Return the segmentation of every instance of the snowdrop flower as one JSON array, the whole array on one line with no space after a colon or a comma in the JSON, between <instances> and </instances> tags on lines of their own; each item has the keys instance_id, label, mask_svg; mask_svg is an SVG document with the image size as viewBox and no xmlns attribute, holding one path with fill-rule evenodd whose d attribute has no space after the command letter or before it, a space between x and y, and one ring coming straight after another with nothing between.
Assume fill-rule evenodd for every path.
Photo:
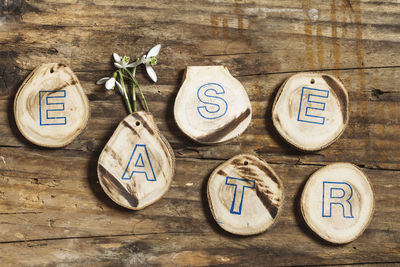
<instances>
[{"instance_id":1,"label":"snowdrop flower","mask_svg":"<svg viewBox=\"0 0 400 267\"><path fill-rule=\"evenodd\" d=\"M157 76L153 68L151 67L157 64L157 61L156 56L159 54L161 46L160 44L159 44L150 49L150 50L147 55L143 56L141 60L143 64L145 64L147 74L148 74L151 79L155 82L157 82Z\"/></svg>"},{"instance_id":2,"label":"snowdrop flower","mask_svg":"<svg viewBox=\"0 0 400 267\"><path fill-rule=\"evenodd\" d=\"M100 79L95 83L99 85L106 83L105 84L105 88L109 90L110 90L114 89L116 81L117 80L113 77L109 78L111 77L104 77Z\"/></svg>"},{"instance_id":3,"label":"snowdrop flower","mask_svg":"<svg viewBox=\"0 0 400 267\"><path fill-rule=\"evenodd\" d=\"M104 77L100 79L96 82L96 84L101 85L101 84L105 84L105 88L108 90L113 90L116 84L121 91L122 87L121 84L117 81L116 80L116 73L114 73L113 77Z\"/></svg>"},{"instance_id":4,"label":"snowdrop flower","mask_svg":"<svg viewBox=\"0 0 400 267\"><path fill-rule=\"evenodd\" d=\"M150 49L150 50L147 55L143 55L142 58L138 59L133 63L127 65L130 67L135 67L141 64L144 64L146 68L146 71L150 78L155 82L157 82L157 76L153 68L151 67L157 64L157 60L156 56L159 54L161 46L160 44L159 44Z\"/></svg>"},{"instance_id":5,"label":"snowdrop flower","mask_svg":"<svg viewBox=\"0 0 400 267\"><path fill-rule=\"evenodd\" d=\"M124 69L133 67L138 66L134 64L136 63L129 63L130 58L127 56L122 57L117 54L118 53L113 53L113 57L115 61L114 64L114 66L120 69Z\"/></svg>"},{"instance_id":6,"label":"snowdrop flower","mask_svg":"<svg viewBox=\"0 0 400 267\"><path fill-rule=\"evenodd\" d=\"M149 52L136 60L135 62L129 63L130 59L127 55L122 57L116 53L113 53L114 65L117 69L113 74L112 77L104 77L100 79L95 83L99 85L105 84L105 88L110 90L114 89L116 85L125 101L129 113L137 112L136 99L136 90L138 90L143 100L144 107L147 112L149 111L148 105L144 95L142 91L136 78L136 67L141 64L145 64L146 71L152 81L157 82L157 76L155 72L152 67L157 64L157 57L159 53L161 48L160 43L149 50ZM131 81L132 90L131 94L133 106L133 111L132 109L130 97L124 79L128 79L130 83Z\"/></svg>"}]
</instances>

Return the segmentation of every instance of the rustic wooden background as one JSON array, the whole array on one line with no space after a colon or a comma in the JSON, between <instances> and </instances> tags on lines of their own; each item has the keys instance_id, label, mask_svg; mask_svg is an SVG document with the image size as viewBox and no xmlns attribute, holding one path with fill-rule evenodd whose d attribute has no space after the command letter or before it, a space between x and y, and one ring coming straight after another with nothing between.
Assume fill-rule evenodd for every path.
<instances>
[{"instance_id":1,"label":"rustic wooden background","mask_svg":"<svg viewBox=\"0 0 400 267\"><path fill-rule=\"evenodd\" d=\"M346 264L400 264L400 0L394 0L301 0L232 1L228 0L192 1L156 0L147 1L71 0L50 1L32 0L0 0L0 264L13 266L57 264L89 266L107 266L150 264L189 265L239 264L244 265L327 265ZM156 71L159 77L158 84L151 84L141 69L138 76L160 129L172 145L177 158L176 175L169 191L161 201L141 211L135 212L118 207L104 193L97 182L96 164L100 151L118 123L126 114L121 97L94 84L96 80L113 70L111 52L139 56L158 43L163 44ZM85 132L65 149L45 149L32 145L21 136L15 125L12 111L14 96L20 84L34 67L45 62L61 62L69 65L77 74L90 101L91 119ZM276 225L263 234L251 237L236 237L222 231L213 220L208 207L205 190L207 177L218 164L241 152L255 153L270 163L284 181L286 198L284 209ZM349 92L351 113L350 123L343 136L330 147L315 153L301 153L293 149L278 136L271 123L271 106L276 90L285 79L296 72L315 70L340 76ZM174 100L181 83L183 72L186 65L225 65L245 86L252 102L253 120L245 133L234 141L218 146L201 146L187 139L175 125L172 113ZM329 162L351 161L363 169L371 179L376 196L376 210L371 224L360 238L346 246L332 246L318 239L303 223L297 204L305 181L314 171Z\"/></svg>"}]
</instances>

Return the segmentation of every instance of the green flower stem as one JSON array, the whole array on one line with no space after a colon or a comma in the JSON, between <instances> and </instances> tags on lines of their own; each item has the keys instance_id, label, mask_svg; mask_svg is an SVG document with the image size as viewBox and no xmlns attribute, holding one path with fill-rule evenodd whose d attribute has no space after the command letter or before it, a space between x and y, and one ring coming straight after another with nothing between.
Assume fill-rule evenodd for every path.
<instances>
[{"instance_id":1,"label":"green flower stem","mask_svg":"<svg viewBox=\"0 0 400 267\"><path fill-rule=\"evenodd\" d=\"M134 104L134 108L135 112L137 110L136 103L136 86L134 82L132 80L132 96ZM132 71L133 75L131 76L134 76L136 72L136 67L134 67Z\"/></svg>"},{"instance_id":2,"label":"green flower stem","mask_svg":"<svg viewBox=\"0 0 400 267\"><path fill-rule=\"evenodd\" d=\"M120 77L121 87L122 85L123 96L125 99L126 104L127 104L128 109L131 115L132 111L132 110L128 96L125 88L123 75L121 71L118 71Z\"/></svg>"},{"instance_id":3,"label":"green flower stem","mask_svg":"<svg viewBox=\"0 0 400 267\"><path fill-rule=\"evenodd\" d=\"M143 93L136 79L133 75L129 70L125 69L130 76L131 79L138 89L140 93L144 103L145 109L148 113L149 112L149 108L148 107L147 102Z\"/></svg>"},{"instance_id":4,"label":"green flower stem","mask_svg":"<svg viewBox=\"0 0 400 267\"><path fill-rule=\"evenodd\" d=\"M132 91L133 107L133 111L135 112L137 111L136 100L136 88L134 82L132 82Z\"/></svg>"}]
</instances>

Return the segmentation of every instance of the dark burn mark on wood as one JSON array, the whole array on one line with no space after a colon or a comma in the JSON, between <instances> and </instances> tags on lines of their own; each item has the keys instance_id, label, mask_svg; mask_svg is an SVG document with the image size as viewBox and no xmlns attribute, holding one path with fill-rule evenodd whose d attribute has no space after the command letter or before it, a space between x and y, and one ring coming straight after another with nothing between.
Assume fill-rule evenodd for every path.
<instances>
[{"instance_id":1,"label":"dark burn mark on wood","mask_svg":"<svg viewBox=\"0 0 400 267\"><path fill-rule=\"evenodd\" d=\"M257 175L252 169L253 163L253 159L251 158L245 157L244 159L240 159L238 158L233 160L231 164L237 169L244 178L255 179L253 178L258 176ZM247 161L247 165L244 164L245 161Z\"/></svg>"},{"instance_id":2,"label":"dark burn mark on wood","mask_svg":"<svg viewBox=\"0 0 400 267\"><path fill-rule=\"evenodd\" d=\"M60 86L54 89L51 90L56 92L61 90L69 86L74 85L78 83L79 82L74 79L70 80L72 81L67 82L64 84L63 84ZM50 95L55 92L51 92L51 93L48 94Z\"/></svg>"},{"instance_id":3,"label":"dark burn mark on wood","mask_svg":"<svg viewBox=\"0 0 400 267\"><path fill-rule=\"evenodd\" d=\"M261 160L256 160L256 157L245 156L243 157L237 158L232 161L232 165L238 170L243 178L251 179L256 181L256 192L257 196L273 218L277 217L278 210L278 206L273 203L271 199L274 197L274 193L268 189L263 180L254 170L254 168L257 168L266 174L271 180L277 184L278 188L282 187L278 178L267 166L265 166ZM248 161L248 165L244 165L244 161Z\"/></svg>"},{"instance_id":4,"label":"dark burn mark on wood","mask_svg":"<svg viewBox=\"0 0 400 267\"><path fill-rule=\"evenodd\" d=\"M145 118L141 116L141 115L137 113L133 113L132 115L136 120L140 121L140 122L145 129L152 135L155 135L155 133L152 126L148 125L150 124L145 120Z\"/></svg>"},{"instance_id":5,"label":"dark burn mark on wood","mask_svg":"<svg viewBox=\"0 0 400 267\"><path fill-rule=\"evenodd\" d=\"M123 126L130 129L134 134L138 135L137 131L127 122L124 120L122 122Z\"/></svg>"},{"instance_id":6,"label":"dark burn mark on wood","mask_svg":"<svg viewBox=\"0 0 400 267\"><path fill-rule=\"evenodd\" d=\"M258 197L261 201L265 207L269 212L273 219L274 218L277 216L278 211L278 207L272 203L272 202L268 196L256 186L256 193Z\"/></svg>"},{"instance_id":7,"label":"dark burn mark on wood","mask_svg":"<svg viewBox=\"0 0 400 267\"><path fill-rule=\"evenodd\" d=\"M106 145L106 147L104 149L105 152L110 153L112 158L113 158L118 162L120 166L123 166L123 161L122 159L113 149Z\"/></svg>"},{"instance_id":8,"label":"dark burn mark on wood","mask_svg":"<svg viewBox=\"0 0 400 267\"><path fill-rule=\"evenodd\" d=\"M343 90L342 86L335 81L334 79L327 75L322 75L322 77L329 86L335 93L338 98L341 108L340 106L343 116L343 122L346 123L347 121L347 107L348 103L347 102L347 98L344 91Z\"/></svg>"},{"instance_id":9,"label":"dark burn mark on wood","mask_svg":"<svg viewBox=\"0 0 400 267\"><path fill-rule=\"evenodd\" d=\"M252 166L256 167L266 174L271 180L277 184L278 188L282 187L281 186L279 179L273 172L273 171L266 166L260 159L255 161L252 157L246 156L240 159L238 158L233 160L232 163L237 169L241 170L245 168L244 165L244 161L248 161L248 166ZM256 173L252 173L250 174L256 177Z\"/></svg>"},{"instance_id":10,"label":"dark burn mark on wood","mask_svg":"<svg viewBox=\"0 0 400 267\"><path fill-rule=\"evenodd\" d=\"M220 170L216 173L219 175L226 177L227 175L227 173L222 170Z\"/></svg>"},{"instance_id":11,"label":"dark burn mark on wood","mask_svg":"<svg viewBox=\"0 0 400 267\"><path fill-rule=\"evenodd\" d=\"M152 127L153 126L150 126L143 118L142 122L143 126L151 135L155 135L155 133Z\"/></svg>"},{"instance_id":12,"label":"dark burn mark on wood","mask_svg":"<svg viewBox=\"0 0 400 267\"><path fill-rule=\"evenodd\" d=\"M101 179L103 184L112 195L115 191L122 197L133 207L137 207L138 205L138 200L135 196L130 194L118 181L114 176L110 173L100 164L98 167L99 175L100 179Z\"/></svg>"},{"instance_id":13,"label":"dark burn mark on wood","mask_svg":"<svg viewBox=\"0 0 400 267\"><path fill-rule=\"evenodd\" d=\"M243 165L245 163L240 159L234 159L232 162L232 164L236 167Z\"/></svg>"},{"instance_id":14,"label":"dark burn mark on wood","mask_svg":"<svg viewBox=\"0 0 400 267\"><path fill-rule=\"evenodd\" d=\"M127 188L126 189L130 194L131 195L135 195L136 193L136 184L135 180L132 179L132 184L127 184Z\"/></svg>"},{"instance_id":15,"label":"dark burn mark on wood","mask_svg":"<svg viewBox=\"0 0 400 267\"><path fill-rule=\"evenodd\" d=\"M240 174L246 178L249 178L254 179L252 178L257 176L257 175L252 169L251 167L244 166L236 168L239 170Z\"/></svg>"},{"instance_id":16,"label":"dark burn mark on wood","mask_svg":"<svg viewBox=\"0 0 400 267\"><path fill-rule=\"evenodd\" d=\"M197 139L201 142L205 142L210 143L215 142L221 139L232 131L243 121L250 115L250 110L249 108L244 111L244 112L227 124L212 133L200 137Z\"/></svg>"},{"instance_id":17,"label":"dark burn mark on wood","mask_svg":"<svg viewBox=\"0 0 400 267\"><path fill-rule=\"evenodd\" d=\"M277 184L278 188L282 187L277 176L266 166L262 164L258 163L254 163L257 167L267 175L271 180Z\"/></svg>"}]
</instances>

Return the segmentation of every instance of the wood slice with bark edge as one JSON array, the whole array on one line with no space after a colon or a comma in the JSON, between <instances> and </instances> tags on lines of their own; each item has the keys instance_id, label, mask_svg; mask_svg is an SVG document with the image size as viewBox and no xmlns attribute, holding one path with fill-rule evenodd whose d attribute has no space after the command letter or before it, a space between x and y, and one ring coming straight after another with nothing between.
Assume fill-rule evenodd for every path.
<instances>
[{"instance_id":1,"label":"wood slice with bark edge","mask_svg":"<svg viewBox=\"0 0 400 267\"><path fill-rule=\"evenodd\" d=\"M342 244L351 242L359 237L367 227L372 218L374 210L374 201L373 190L367 176L361 170L351 163L334 163L321 168L311 175L306 184L303 191L300 202L301 210L305 221L312 230L323 239L332 243Z\"/></svg>"},{"instance_id":2,"label":"wood slice with bark edge","mask_svg":"<svg viewBox=\"0 0 400 267\"><path fill-rule=\"evenodd\" d=\"M320 150L328 146L337 140L343 133L348 123L349 117L348 98L348 94L342 82L332 75L315 73L300 73L292 76L286 80L279 90L275 98L272 110L272 118L274 126L283 138L290 144L301 150L308 151L315 151Z\"/></svg>"},{"instance_id":3,"label":"wood slice with bark edge","mask_svg":"<svg viewBox=\"0 0 400 267\"><path fill-rule=\"evenodd\" d=\"M279 215L283 205L284 197L284 190L283 185L279 177L267 163L254 155L246 154L240 154L230 159L217 167L210 176L207 188L207 193L210 209L214 218L220 227L231 233L239 235L251 235L258 234L265 231L275 223Z\"/></svg>"},{"instance_id":4,"label":"wood slice with bark edge","mask_svg":"<svg viewBox=\"0 0 400 267\"><path fill-rule=\"evenodd\" d=\"M188 66L185 74L184 81L175 100L174 111L175 120L179 128L188 136L199 143L206 144L216 144L228 141L238 136L244 132L248 126L251 120L252 112L251 104L244 87L238 80L231 75L226 67L222 66Z\"/></svg>"},{"instance_id":5,"label":"wood slice with bark edge","mask_svg":"<svg viewBox=\"0 0 400 267\"><path fill-rule=\"evenodd\" d=\"M131 114L122 120L101 153L98 162L98 177L101 185L106 194L117 204L129 209L136 210L142 209L160 199L169 189L175 170L175 159L173 151L169 143L159 131L154 121L152 114L144 111L140 111Z\"/></svg>"},{"instance_id":6,"label":"wood slice with bark edge","mask_svg":"<svg viewBox=\"0 0 400 267\"><path fill-rule=\"evenodd\" d=\"M48 63L39 66L32 71L21 85L16 95L14 102L14 114L17 127L25 138L37 145L47 147L56 148L65 146L72 142L85 128L90 115L90 111L88 100L77 77L70 68L63 64L59 63Z\"/></svg>"}]
</instances>

